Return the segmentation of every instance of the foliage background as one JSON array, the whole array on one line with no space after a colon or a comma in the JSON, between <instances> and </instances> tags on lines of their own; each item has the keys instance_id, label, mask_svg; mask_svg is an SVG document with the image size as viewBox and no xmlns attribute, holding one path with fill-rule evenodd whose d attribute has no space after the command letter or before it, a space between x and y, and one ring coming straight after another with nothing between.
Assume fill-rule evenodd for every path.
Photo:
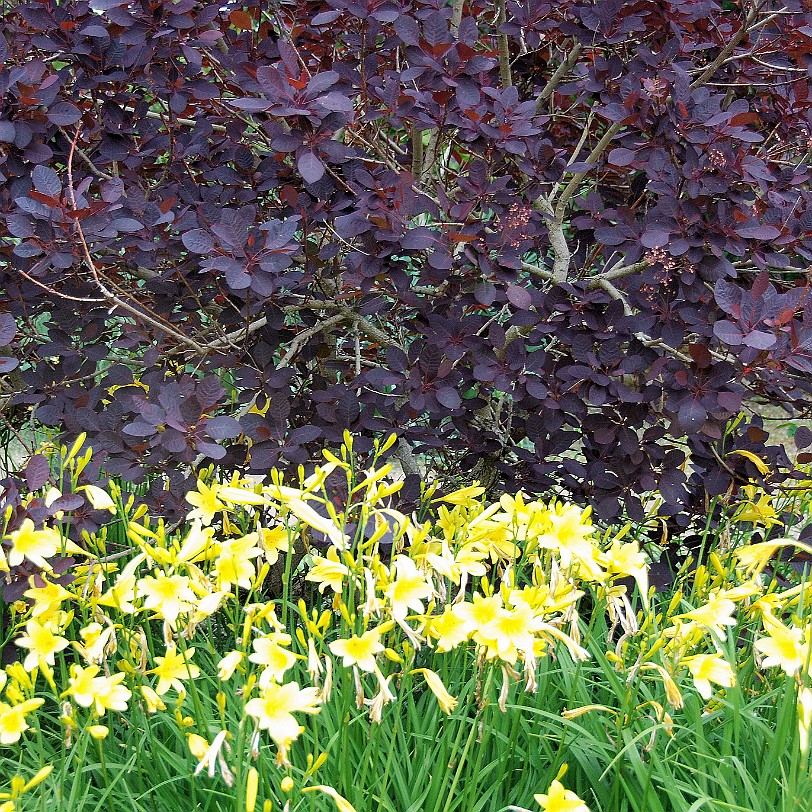
<instances>
[{"instance_id":1,"label":"foliage background","mask_svg":"<svg viewBox=\"0 0 812 812\"><path fill-rule=\"evenodd\" d=\"M740 449L786 464L781 448L769 449L758 416L735 419L761 397L796 411L808 408L812 322L807 277L812 237L808 164L812 133L808 76L812 12L803 0L631 2L442 2L438 0L222 3L36 0L3 7L0 78L0 339L4 426L17 431L28 413L73 437L85 430L110 474L149 488L148 500L168 517L181 518L192 464L207 461L258 472L311 460L319 443L338 444L345 428L364 438L394 430L414 500L418 454L449 475L588 500L603 519L645 513L640 495L658 489L662 514L685 518L759 473ZM806 429L795 436L800 449L812 442Z\"/></svg>"}]
</instances>

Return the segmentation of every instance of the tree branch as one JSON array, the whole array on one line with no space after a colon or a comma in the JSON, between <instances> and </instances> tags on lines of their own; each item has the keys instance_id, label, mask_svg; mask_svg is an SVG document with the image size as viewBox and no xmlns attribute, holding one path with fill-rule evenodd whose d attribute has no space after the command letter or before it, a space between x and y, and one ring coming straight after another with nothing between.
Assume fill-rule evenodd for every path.
<instances>
[{"instance_id":1,"label":"tree branch","mask_svg":"<svg viewBox=\"0 0 812 812\"><path fill-rule=\"evenodd\" d=\"M567 56L561 63L543 88L536 101L535 112L538 115L542 113L544 102L551 96L566 74L571 70L578 58L581 52L583 47L581 43L576 43Z\"/></svg>"}]
</instances>

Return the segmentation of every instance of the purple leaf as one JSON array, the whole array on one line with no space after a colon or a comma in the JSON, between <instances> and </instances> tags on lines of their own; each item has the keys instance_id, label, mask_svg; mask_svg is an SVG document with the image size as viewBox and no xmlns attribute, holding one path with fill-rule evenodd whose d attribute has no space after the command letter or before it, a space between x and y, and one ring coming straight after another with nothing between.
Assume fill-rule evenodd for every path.
<instances>
[{"instance_id":1,"label":"purple leaf","mask_svg":"<svg viewBox=\"0 0 812 812\"><path fill-rule=\"evenodd\" d=\"M350 112L355 108L352 100L343 94L336 92L331 92L319 97L317 100L318 104L333 112Z\"/></svg>"},{"instance_id":2,"label":"purple leaf","mask_svg":"<svg viewBox=\"0 0 812 812\"><path fill-rule=\"evenodd\" d=\"M58 197L62 190L62 184L60 179L56 172L49 167L43 166L36 166L33 170L31 176L34 187L38 192L54 197Z\"/></svg>"},{"instance_id":3,"label":"purple leaf","mask_svg":"<svg viewBox=\"0 0 812 812\"><path fill-rule=\"evenodd\" d=\"M215 242L213 237L208 231L198 228L183 233L181 239L185 247L190 251L197 254L204 255L208 254L215 248Z\"/></svg>"},{"instance_id":4,"label":"purple leaf","mask_svg":"<svg viewBox=\"0 0 812 812\"><path fill-rule=\"evenodd\" d=\"M305 182L309 184L315 183L321 179L325 172L325 167L321 160L312 152L304 152L297 158L297 166L300 173Z\"/></svg>"},{"instance_id":5,"label":"purple leaf","mask_svg":"<svg viewBox=\"0 0 812 812\"><path fill-rule=\"evenodd\" d=\"M725 344L732 346L740 346L743 342L743 338L742 333L738 326L727 320L721 320L714 323L713 328L713 332L716 337Z\"/></svg>"},{"instance_id":6,"label":"purple leaf","mask_svg":"<svg viewBox=\"0 0 812 812\"><path fill-rule=\"evenodd\" d=\"M13 122L2 120L0 123L0 142L7 143L14 143L16 136L16 130Z\"/></svg>"},{"instance_id":7,"label":"purple leaf","mask_svg":"<svg viewBox=\"0 0 812 812\"><path fill-rule=\"evenodd\" d=\"M50 466L47 458L40 454L37 454L29 459L26 465L24 474L29 491L36 491L43 487L48 481L50 474Z\"/></svg>"},{"instance_id":8,"label":"purple leaf","mask_svg":"<svg viewBox=\"0 0 812 812\"><path fill-rule=\"evenodd\" d=\"M776 338L773 334L758 330L754 330L746 334L743 339L742 343L747 346L760 350L765 350L773 346L776 342Z\"/></svg>"},{"instance_id":9,"label":"purple leaf","mask_svg":"<svg viewBox=\"0 0 812 812\"><path fill-rule=\"evenodd\" d=\"M636 154L633 150L622 148L615 148L608 153L607 162L613 165L622 167L630 165L635 160Z\"/></svg>"},{"instance_id":10,"label":"purple leaf","mask_svg":"<svg viewBox=\"0 0 812 812\"><path fill-rule=\"evenodd\" d=\"M241 432L240 424L236 419L226 416L220 416L207 419L202 425L207 435L216 440L231 439L238 436Z\"/></svg>"},{"instance_id":11,"label":"purple leaf","mask_svg":"<svg viewBox=\"0 0 812 812\"><path fill-rule=\"evenodd\" d=\"M227 103L236 108L250 112L261 112L269 110L273 105L273 103L265 99L250 97L233 99L227 101Z\"/></svg>"},{"instance_id":12,"label":"purple leaf","mask_svg":"<svg viewBox=\"0 0 812 812\"><path fill-rule=\"evenodd\" d=\"M453 410L460 408L462 402L458 392L454 389L450 387L443 387L437 391L436 398L439 403L446 408Z\"/></svg>"},{"instance_id":13,"label":"purple leaf","mask_svg":"<svg viewBox=\"0 0 812 812\"><path fill-rule=\"evenodd\" d=\"M53 124L60 126L69 126L74 124L80 120L81 114L76 106L68 102L60 102L49 109L46 115L49 121Z\"/></svg>"},{"instance_id":14,"label":"purple leaf","mask_svg":"<svg viewBox=\"0 0 812 812\"><path fill-rule=\"evenodd\" d=\"M707 413L704 407L696 400L692 398L687 398L679 408L677 418L680 425L686 432L693 433L699 430L702 426L707 418Z\"/></svg>"},{"instance_id":15,"label":"purple leaf","mask_svg":"<svg viewBox=\"0 0 812 812\"><path fill-rule=\"evenodd\" d=\"M530 292L525 288L515 285L508 285L506 292L508 301L520 310L529 310L532 304L532 298Z\"/></svg>"},{"instance_id":16,"label":"purple leaf","mask_svg":"<svg viewBox=\"0 0 812 812\"><path fill-rule=\"evenodd\" d=\"M0 347L6 346L11 343L15 336L17 331L15 319L9 313L0 313Z\"/></svg>"},{"instance_id":17,"label":"purple leaf","mask_svg":"<svg viewBox=\"0 0 812 812\"><path fill-rule=\"evenodd\" d=\"M737 234L741 237L750 239L767 240L773 240L780 236L780 230L772 226L766 225L759 225L755 226L746 226L737 228Z\"/></svg>"}]
</instances>

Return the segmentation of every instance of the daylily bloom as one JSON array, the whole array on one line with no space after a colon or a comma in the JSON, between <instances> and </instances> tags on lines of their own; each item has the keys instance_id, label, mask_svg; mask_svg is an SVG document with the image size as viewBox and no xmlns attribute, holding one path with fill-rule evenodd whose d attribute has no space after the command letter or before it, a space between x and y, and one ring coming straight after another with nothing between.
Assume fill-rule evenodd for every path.
<instances>
[{"instance_id":1,"label":"daylily bloom","mask_svg":"<svg viewBox=\"0 0 812 812\"><path fill-rule=\"evenodd\" d=\"M284 758L287 750L303 729L292 714L298 712L313 714L318 712L321 700L316 689L311 687L301 689L296 681L282 685L271 683L264 687L259 696L248 701L245 707L245 712L256 720L260 730L268 730L269 734L280 749L280 756Z\"/></svg>"},{"instance_id":2,"label":"daylily bloom","mask_svg":"<svg viewBox=\"0 0 812 812\"><path fill-rule=\"evenodd\" d=\"M465 620L453 612L451 608L447 606L441 615L431 617L426 629L426 633L437 640L436 650L440 653L448 652L467 639L469 626Z\"/></svg>"},{"instance_id":3,"label":"daylily bloom","mask_svg":"<svg viewBox=\"0 0 812 812\"><path fill-rule=\"evenodd\" d=\"M170 627L174 627L180 614L186 614L192 610L196 602L196 597L190 586L189 577L180 575L167 576L164 572L159 571L157 577L147 576L139 579L137 583L138 593L146 596L143 608L155 610L158 616L166 620Z\"/></svg>"},{"instance_id":4,"label":"daylily bloom","mask_svg":"<svg viewBox=\"0 0 812 812\"><path fill-rule=\"evenodd\" d=\"M711 682L724 687L732 687L735 683L735 675L731 666L720 653L716 652L712 654L701 654L685 658L680 662L687 666L693 677L695 687L702 697L707 700L711 698L712 693Z\"/></svg>"},{"instance_id":5,"label":"daylily bloom","mask_svg":"<svg viewBox=\"0 0 812 812\"><path fill-rule=\"evenodd\" d=\"M221 486L216 482L210 487L202 480L198 478L197 491L191 491L186 494L186 501L195 507L188 515L189 519L199 518L204 525L210 525L218 512L228 510L227 505L220 501L218 497L218 492Z\"/></svg>"},{"instance_id":6,"label":"daylily bloom","mask_svg":"<svg viewBox=\"0 0 812 812\"><path fill-rule=\"evenodd\" d=\"M721 636L723 632L723 626L734 626L736 621L733 615L736 609L736 604L722 593L711 593L707 603L681 615L715 632Z\"/></svg>"},{"instance_id":7,"label":"daylily bloom","mask_svg":"<svg viewBox=\"0 0 812 812\"><path fill-rule=\"evenodd\" d=\"M356 665L364 671L371 672L375 669L375 655L383 651L385 647L380 642L380 632L376 629L372 629L359 636L353 636L348 639L341 639L330 643L329 647L333 654L343 657L343 666L348 667Z\"/></svg>"},{"instance_id":8,"label":"daylily bloom","mask_svg":"<svg viewBox=\"0 0 812 812\"><path fill-rule=\"evenodd\" d=\"M125 673L118 673L111 676L97 676L99 669L96 665L83 669L80 665L74 664L71 668L71 675L69 679L70 688L65 693L73 696L78 704L84 707L94 706L97 715L101 716L108 710L125 711L131 694L130 690L121 684L125 678Z\"/></svg>"},{"instance_id":9,"label":"daylily bloom","mask_svg":"<svg viewBox=\"0 0 812 812\"><path fill-rule=\"evenodd\" d=\"M427 668L420 668L410 671L411 674L419 673L423 675L428 686L436 698L441 708L446 714L450 714L458 704L458 700L451 695L446 688L440 676L435 672Z\"/></svg>"},{"instance_id":10,"label":"daylily bloom","mask_svg":"<svg viewBox=\"0 0 812 812\"><path fill-rule=\"evenodd\" d=\"M423 613L424 609L423 601L431 596L432 590L424 575L418 571L415 562L410 558L404 555L398 555L395 559L393 569L396 575L384 592L390 603L393 617L397 620L403 620L410 608L418 613Z\"/></svg>"},{"instance_id":11,"label":"daylily bloom","mask_svg":"<svg viewBox=\"0 0 812 812\"><path fill-rule=\"evenodd\" d=\"M61 548L62 540L59 531L50 527L43 527L40 531L36 529L34 523L30 518L25 518L18 530L7 535L13 544L8 554L8 562L10 566L18 566L25 558L46 571L52 570L46 559L55 556Z\"/></svg>"},{"instance_id":12,"label":"daylily bloom","mask_svg":"<svg viewBox=\"0 0 812 812\"><path fill-rule=\"evenodd\" d=\"M278 682L282 680L287 670L295 664L296 656L281 646L290 646L291 637L283 633L273 633L253 640L254 653L250 654L248 660L264 667L259 684L264 685L270 680Z\"/></svg>"},{"instance_id":13,"label":"daylily bloom","mask_svg":"<svg viewBox=\"0 0 812 812\"><path fill-rule=\"evenodd\" d=\"M44 586L40 587L32 587L25 592L24 596L34 601L32 612L33 618L49 619L60 610L62 603L73 596L60 584L45 581Z\"/></svg>"},{"instance_id":14,"label":"daylily bloom","mask_svg":"<svg viewBox=\"0 0 812 812\"><path fill-rule=\"evenodd\" d=\"M758 639L754 644L754 648L765 656L762 663L765 668L776 666L782 668L787 675L791 676L795 674L802 668L808 665L810 655L808 642L804 640L804 629L794 628L788 628L778 621L765 614L763 620L768 636Z\"/></svg>"},{"instance_id":15,"label":"daylily bloom","mask_svg":"<svg viewBox=\"0 0 812 812\"><path fill-rule=\"evenodd\" d=\"M219 588L228 591L233 583L245 589L250 588L252 580L257 573L252 559L262 555L262 550L257 545L259 538L258 533L251 533L240 538L227 540L221 543L214 570Z\"/></svg>"},{"instance_id":16,"label":"daylily bloom","mask_svg":"<svg viewBox=\"0 0 812 812\"><path fill-rule=\"evenodd\" d=\"M30 727L25 716L40 707L45 701L40 698L26 700L13 706L0 701L0 744L7 745L16 743L20 738L22 733Z\"/></svg>"},{"instance_id":17,"label":"daylily bloom","mask_svg":"<svg viewBox=\"0 0 812 812\"><path fill-rule=\"evenodd\" d=\"M38 663L42 661L52 666L55 664L54 654L63 650L69 645L68 640L58 635L58 629L49 622L42 623L33 619L26 623L26 634L18 638L15 643L19 646L30 650L22 664L26 670L30 671L37 667Z\"/></svg>"},{"instance_id":18,"label":"daylily bloom","mask_svg":"<svg viewBox=\"0 0 812 812\"><path fill-rule=\"evenodd\" d=\"M243 658L243 653L239 651L231 651L222 658L218 664L218 678L223 681L228 681Z\"/></svg>"},{"instance_id":19,"label":"daylily bloom","mask_svg":"<svg viewBox=\"0 0 812 812\"><path fill-rule=\"evenodd\" d=\"M328 586L336 593L341 592L344 579L349 573L349 568L339 561L336 549L332 547L327 552L326 558L314 555L313 560L314 564L306 576L306 580L319 584L319 591L323 593Z\"/></svg>"},{"instance_id":20,"label":"daylily bloom","mask_svg":"<svg viewBox=\"0 0 812 812\"><path fill-rule=\"evenodd\" d=\"M579 798L577 794L567 789L557 780L553 780L546 794L537 794L533 796L544 812L589 812L589 809L582 799Z\"/></svg>"},{"instance_id":21,"label":"daylily bloom","mask_svg":"<svg viewBox=\"0 0 812 812\"><path fill-rule=\"evenodd\" d=\"M156 656L155 661L159 664L149 672L158 675L159 681L156 689L157 695L162 695L168 691L170 687L174 687L176 691L180 692L184 690L181 680L196 679L200 674L199 668L191 662L196 648L192 647L182 653L178 653L176 646L172 646L166 649L166 656Z\"/></svg>"}]
</instances>

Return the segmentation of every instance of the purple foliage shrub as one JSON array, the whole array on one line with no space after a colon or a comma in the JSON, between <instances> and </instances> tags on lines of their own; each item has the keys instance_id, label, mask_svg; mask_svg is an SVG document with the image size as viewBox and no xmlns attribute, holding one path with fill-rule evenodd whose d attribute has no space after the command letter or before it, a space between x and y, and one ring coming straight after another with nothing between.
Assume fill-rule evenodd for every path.
<instances>
[{"instance_id":1,"label":"purple foliage shrub","mask_svg":"<svg viewBox=\"0 0 812 812\"><path fill-rule=\"evenodd\" d=\"M812 248L810 195L812 4L806 0L729 1L363 0L210 2L191 0L40 0L7 6L0 25L0 370L6 419L32 406L37 419L75 436L84 431L107 472L137 484L158 476L149 497L167 516L180 515L191 465L204 461L259 472L304 462L348 429L362 438L395 431L407 472L420 451L439 455L449 470L496 481L505 489L566 493L592 503L599 517L642 516L641 493L660 490L664 515L685 516L758 473L741 448L778 464L787 462L754 418L730 428L747 398L783 404L791 412L808 408L812 365L812 299L807 275Z\"/></svg>"}]
</instances>

